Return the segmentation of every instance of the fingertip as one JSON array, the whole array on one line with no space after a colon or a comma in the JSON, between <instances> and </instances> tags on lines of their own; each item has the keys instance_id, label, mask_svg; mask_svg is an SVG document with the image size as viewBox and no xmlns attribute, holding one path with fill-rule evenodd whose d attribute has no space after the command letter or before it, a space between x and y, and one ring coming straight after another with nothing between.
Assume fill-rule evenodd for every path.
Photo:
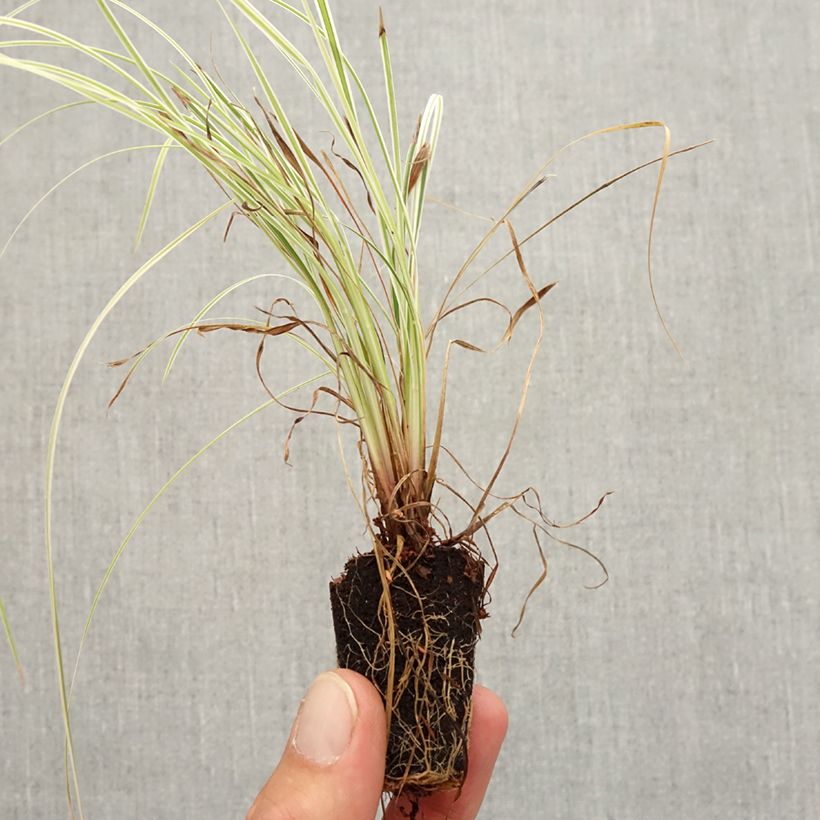
<instances>
[{"instance_id":1,"label":"fingertip","mask_svg":"<svg viewBox=\"0 0 820 820\"><path fill-rule=\"evenodd\" d=\"M499 744L505 738L509 723L509 715L505 704L495 692L481 685L475 685L473 693L473 721L479 723L482 735L488 735L499 740Z\"/></svg>"}]
</instances>

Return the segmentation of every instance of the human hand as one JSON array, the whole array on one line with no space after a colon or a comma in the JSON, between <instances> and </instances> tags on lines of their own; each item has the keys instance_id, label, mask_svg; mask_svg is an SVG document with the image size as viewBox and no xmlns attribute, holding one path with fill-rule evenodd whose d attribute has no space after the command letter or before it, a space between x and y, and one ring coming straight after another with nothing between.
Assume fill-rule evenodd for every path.
<instances>
[{"instance_id":1,"label":"human hand","mask_svg":"<svg viewBox=\"0 0 820 820\"><path fill-rule=\"evenodd\" d=\"M322 674L314 681L302 703L280 762L248 812L247 820L373 820L378 810L384 774L386 735L384 707L377 691L366 678L349 670L340 669ZM488 689L476 685L473 694L472 718L469 739L469 767L460 795L455 791L441 792L421 799L418 820L475 820L507 729L507 712L500 699ZM384 820L400 820L409 816L409 801L394 799L387 808Z\"/></svg>"}]
</instances>

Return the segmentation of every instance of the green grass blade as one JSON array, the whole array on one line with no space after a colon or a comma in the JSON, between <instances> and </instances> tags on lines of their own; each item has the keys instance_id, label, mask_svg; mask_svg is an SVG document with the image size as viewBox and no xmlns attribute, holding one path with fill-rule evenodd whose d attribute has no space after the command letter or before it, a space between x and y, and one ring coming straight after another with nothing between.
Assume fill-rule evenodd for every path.
<instances>
[{"instance_id":1,"label":"green grass blade","mask_svg":"<svg viewBox=\"0 0 820 820\"><path fill-rule=\"evenodd\" d=\"M165 147L158 144L148 144L150 145L131 146L110 151L96 157L82 164L63 177L39 198L29 209L13 230L0 250L0 259L2 259L15 236L39 206L54 192L70 179L95 163L110 157L134 151L154 149Z\"/></svg>"},{"instance_id":2,"label":"green grass blade","mask_svg":"<svg viewBox=\"0 0 820 820\"><path fill-rule=\"evenodd\" d=\"M76 100L71 102L62 104L49 109L33 117L14 129L0 140L0 148L15 136L27 128L40 120L48 117L53 114L66 109L88 104L92 101L86 100Z\"/></svg>"},{"instance_id":3,"label":"green grass blade","mask_svg":"<svg viewBox=\"0 0 820 820\"><path fill-rule=\"evenodd\" d=\"M129 37L105 0L96 0L110 26L133 59L142 73L154 88L161 99L165 104L167 112L176 112L176 107L165 89L159 81L155 73L147 64L137 48Z\"/></svg>"},{"instance_id":4,"label":"green grass blade","mask_svg":"<svg viewBox=\"0 0 820 820\"><path fill-rule=\"evenodd\" d=\"M23 668L17 647L13 635L5 606L1 597L0 599L0 618L11 653L21 682L23 681Z\"/></svg>"},{"instance_id":5,"label":"green grass blade","mask_svg":"<svg viewBox=\"0 0 820 820\"><path fill-rule=\"evenodd\" d=\"M162 146L159 151L153 170L133 247L135 251L138 249L144 232L155 195L162 169L169 150L173 145L175 141L173 138L169 138Z\"/></svg>"},{"instance_id":6,"label":"green grass blade","mask_svg":"<svg viewBox=\"0 0 820 820\"><path fill-rule=\"evenodd\" d=\"M379 37L388 106L395 172L398 173L401 163L401 151L396 93L387 33L382 12L380 8L379 21Z\"/></svg>"},{"instance_id":7,"label":"green grass blade","mask_svg":"<svg viewBox=\"0 0 820 820\"><path fill-rule=\"evenodd\" d=\"M123 284L96 317L86 333L69 366L56 402L47 447L45 485L45 539L53 638L63 722L66 739L71 780L80 820L84 817L82 809L76 761L74 753L62 653L62 642L59 624L58 603L54 570L52 519L54 472L58 439L64 409L68 393L79 366L90 344L104 320L133 286L164 257L212 219L225 210L230 203L225 203L199 220L156 253Z\"/></svg>"},{"instance_id":8,"label":"green grass blade","mask_svg":"<svg viewBox=\"0 0 820 820\"><path fill-rule=\"evenodd\" d=\"M8 17L13 18L20 14L29 8L37 4L41 0L29 0L22 4L7 14Z\"/></svg>"},{"instance_id":9,"label":"green grass blade","mask_svg":"<svg viewBox=\"0 0 820 820\"><path fill-rule=\"evenodd\" d=\"M136 87L152 100L156 104L165 103L165 97L158 98L134 76L119 66L109 58L104 50L89 46L75 39L47 27L31 22L5 16L0 16L0 28L4 25L44 36L59 44L67 46L78 53L84 54ZM169 98L167 103L170 107L170 112L177 113ZM84 75L74 72L79 78Z\"/></svg>"},{"instance_id":10,"label":"green grass blade","mask_svg":"<svg viewBox=\"0 0 820 820\"><path fill-rule=\"evenodd\" d=\"M74 687L80 662L80 657L88 636L93 618L103 593L114 571L126 548L149 513L169 488L198 460L216 444L245 422L272 405L304 387L332 374L333 370L326 370L310 378L279 393L275 399L269 399L235 421L202 447L171 475L135 519L108 565L95 593L85 624L77 653L74 669L69 687L69 699Z\"/></svg>"},{"instance_id":11,"label":"green grass blade","mask_svg":"<svg viewBox=\"0 0 820 820\"><path fill-rule=\"evenodd\" d=\"M323 22L324 36L329 46L335 68L335 72L329 65L339 89L340 94L350 117L352 127L357 120L355 113L355 106L350 86L345 63L331 10L326 0L315 0ZM306 13L311 18L308 0L303 0L303 7Z\"/></svg>"}]
</instances>

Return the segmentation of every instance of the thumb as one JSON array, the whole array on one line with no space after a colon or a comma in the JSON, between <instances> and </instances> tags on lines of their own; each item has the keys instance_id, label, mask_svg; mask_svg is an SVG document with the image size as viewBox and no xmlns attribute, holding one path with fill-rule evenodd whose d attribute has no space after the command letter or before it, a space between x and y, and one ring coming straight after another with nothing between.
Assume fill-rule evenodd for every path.
<instances>
[{"instance_id":1,"label":"thumb","mask_svg":"<svg viewBox=\"0 0 820 820\"><path fill-rule=\"evenodd\" d=\"M312 684L301 704L286 747L278 766L254 802L246 820L372 820L376 813L382 791L386 742L384 707L378 692L366 678L348 669L322 673Z\"/></svg>"}]
</instances>

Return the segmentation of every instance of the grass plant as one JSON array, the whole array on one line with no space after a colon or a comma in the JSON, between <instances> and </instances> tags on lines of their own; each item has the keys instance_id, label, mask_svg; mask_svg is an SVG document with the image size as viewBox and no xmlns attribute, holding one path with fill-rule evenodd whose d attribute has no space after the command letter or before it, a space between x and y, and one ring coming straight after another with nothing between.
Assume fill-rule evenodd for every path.
<instances>
[{"instance_id":1,"label":"grass plant","mask_svg":"<svg viewBox=\"0 0 820 820\"><path fill-rule=\"evenodd\" d=\"M380 120L373 98L342 47L329 0L228 0L219 4L255 78L257 93L243 101L166 31L123 0L95 0L120 45L114 50L94 46L24 17L39 0L31 0L0 19L0 65L59 84L78 98L33 118L5 137L4 142L35 122L73 106L96 103L145 127L158 138L155 142L113 150L78 167L35 202L0 251L0 258L29 215L60 185L95 162L135 150L157 152L134 241L137 248L146 228L164 166L181 152L194 160L215 182L224 200L150 257L120 286L89 328L71 362L57 399L47 450L45 509L47 557L54 645L66 745L68 799L74 813L83 817L70 717L70 699L80 654L69 679L64 662L54 564L52 513L55 461L62 417L70 387L94 335L121 299L184 241L217 217L228 217L226 236L236 218L248 219L268 239L290 272L246 277L217 294L191 320L156 339L136 355L112 364L128 368L115 400L142 361L170 338L174 344L163 376L168 376L190 334L228 330L257 338L256 368L266 389L261 363L266 345L285 338L311 353L318 372L268 400L223 431L175 472L141 512L117 549L95 594L80 643L81 651L105 586L137 528L165 491L189 466L238 425L270 405L280 405L297 412L293 427L310 414L329 416L344 430L354 430L361 460L359 475L349 474L378 565L389 635L396 626L389 612L391 583L428 551L461 546L482 557L474 539L499 515L510 510L531 524L545 569L530 594L547 574L539 533L581 550L555 533L558 525L543 514L538 494L530 488L507 498L494 492L523 414L530 379L543 333L542 300L555 284L534 282L525 265L523 246L591 196L644 167L657 166L647 249L649 287L663 327L672 339L658 307L652 276L652 227L669 157L692 148L672 152L669 128L659 120L623 123L586 134L548 158L480 237L451 281L439 308L429 322L422 316L420 291L431 286L420 270L418 253L430 175L435 162L443 111L442 97L432 94L409 135L402 135L387 29L381 16L377 30L387 116ZM440 475L442 455L452 455L443 442L448 369L454 349L479 350L467 340L448 341L437 387L438 408L430 426L426 417L433 343L445 320L479 302L500 305L507 317L498 345L509 343L525 314L536 312L540 325L515 406L515 419L505 447L486 481L474 481L477 499L467 500ZM511 222L514 211L543 183L557 156L582 140L634 129L656 129L664 136L659 156L608 180L519 240ZM328 149L309 142L290 115L264 65L267 56L251 45L250 30L287 63L318 102L334 138ZM213 319L211 313L229 294L263 277L280 277L296 283L313 307L316 317L281 297L256 319ZM469 289L508 257L513 257L529 297L512 308L498 298L471 298ZM175 55L176 64L162 69L148 64L129 32L137 27L160 39ZM319 59L308 58L276 23L280 16L287 25L306 27ZM384 693L390 722L397 696L396 638L386 660L389 673ZM476 264L500 230L509 237L510 251L476 272ZM449 491L468 513L460 526L435 500L437 489ZM60 52L84 58L88 69L79 70L59 64ZM312 386L311 398L292 406L289 396ZM3 604L0 615L18 664Z\"/></svg>"}]
</instances>

